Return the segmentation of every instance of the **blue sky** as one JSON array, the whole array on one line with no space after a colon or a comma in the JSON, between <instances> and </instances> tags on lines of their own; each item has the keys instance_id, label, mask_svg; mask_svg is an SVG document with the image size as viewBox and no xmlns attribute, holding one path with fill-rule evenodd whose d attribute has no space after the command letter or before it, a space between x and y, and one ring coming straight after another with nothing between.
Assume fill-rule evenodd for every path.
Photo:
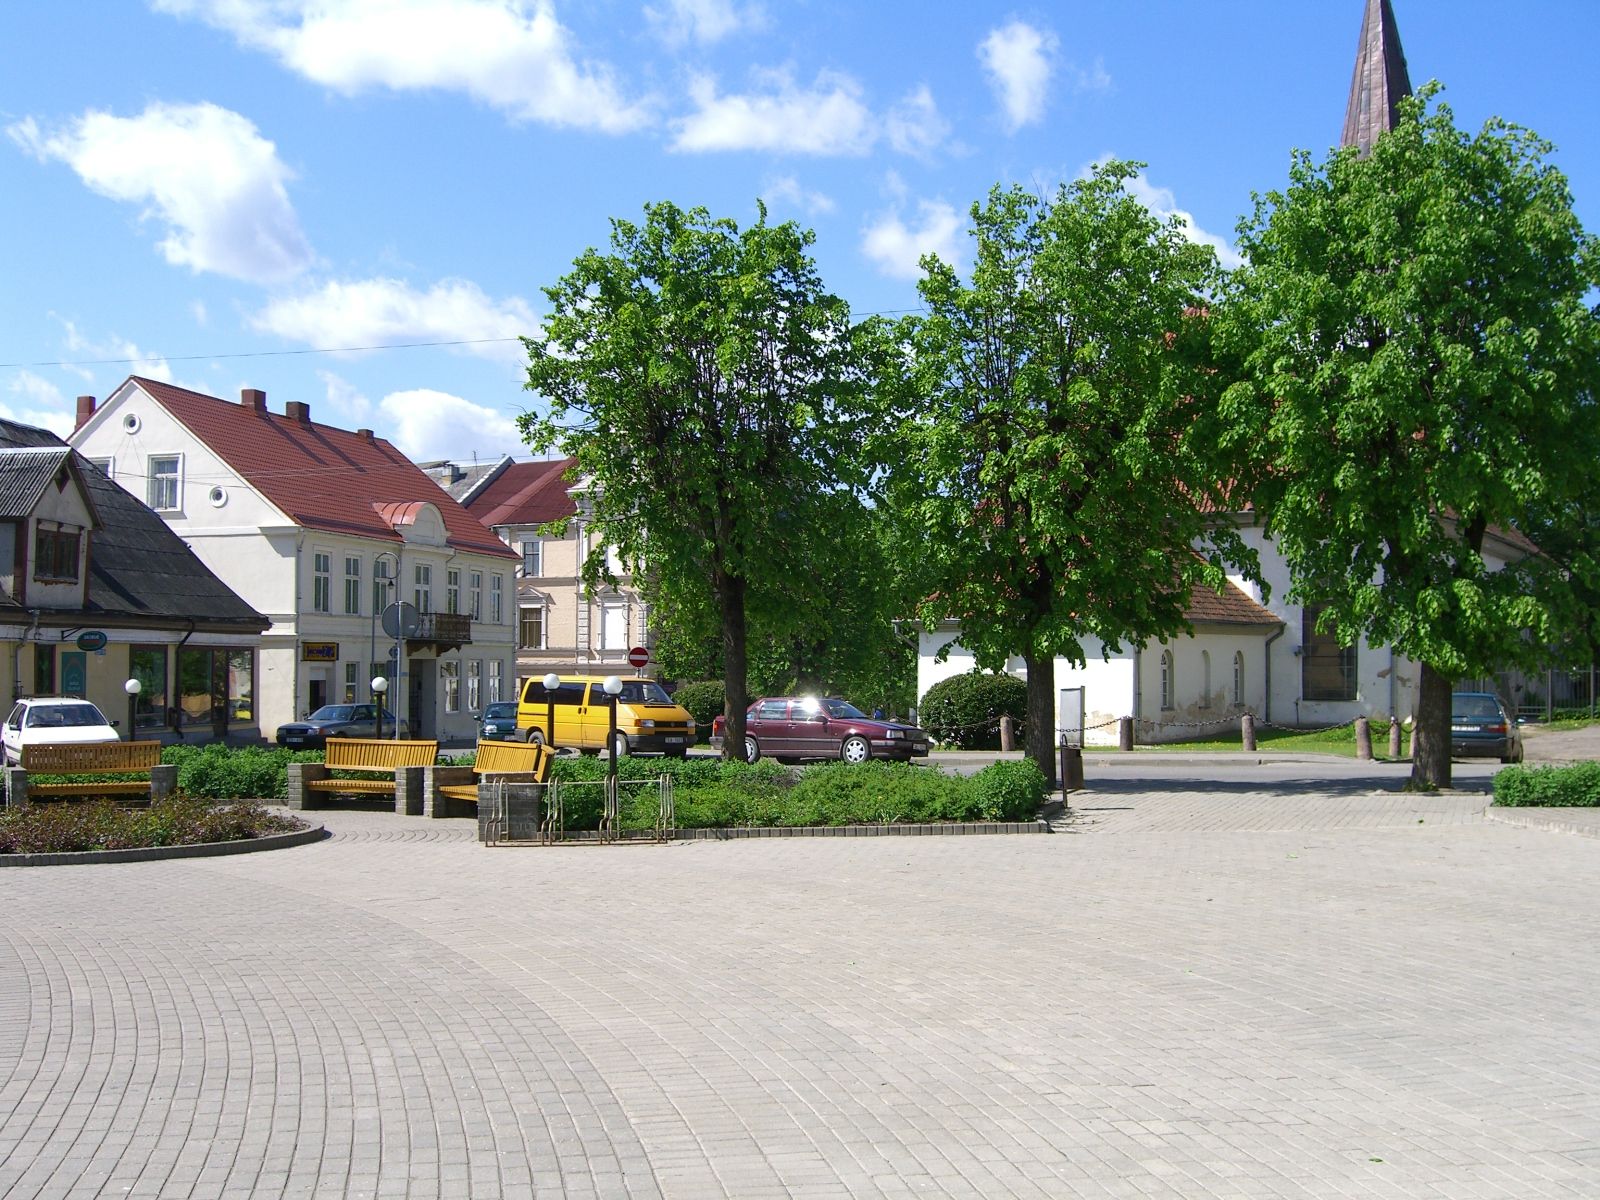
<instances>
[{"instance_id":1,"label":"blue sky","mask_svg":"<svg viewBox=\"0 0 1600 1200\"><path fill-rule=\"evenodd\" d=\"M967 208L996 183L1052 188L1106 154L1147 162L1140 191L1154 208L1180 213L1225 256L1253 192L1282 186L1293 147L1323 153L1339 136L1364 0L1072 0L1026 5L844 0L174 0L10 0L0 7L0 204L0 415L67 431L76 394L104 396L134 370L231 399L245 386L264 388L275 412L289 399L309 402L314 420L374 428L416 459L522 454L512 419L530 405L513 336L535 330L547 286L588 246L605 246L609 220L663 198L749 223L762 196L773 216L813 227L822 278L860 314L914 308L917 253L965 254ZM1500 114L1552 140L1585 226L1600 230L1600 132L1592 86L1600 13L1597 0L1393 0L1414 83L1439 78L1463 128ZM349 352L344 347L466 341L476 345Z\"/></svg>"}]
</instances>

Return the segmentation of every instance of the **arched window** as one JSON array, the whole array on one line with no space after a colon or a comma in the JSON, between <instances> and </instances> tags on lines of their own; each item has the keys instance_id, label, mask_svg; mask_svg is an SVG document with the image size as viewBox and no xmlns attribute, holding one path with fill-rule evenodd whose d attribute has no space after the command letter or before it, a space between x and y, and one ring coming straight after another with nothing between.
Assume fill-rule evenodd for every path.
<instances>
[{"instance_id":1,"label":"arched window","mask_svg":"<svg viewBox=\"0 0 1600 1200\"><path fill-rule=\"evenodd\" d=\"M1175 687L1174 664L1172 652L1168 650L1163 652L1161 659L1160 692L1161 710L1168 711L1174 709Z\"/></svg>"},{"instance_id":2,"label":"arched window","mask_svg":"<svg viewBox=\"0 0 1600 1200\"><path fill-rule=\"evenodd\" d=\"M1198 707L1207 708L1211 707L1211 693L1212 689L1211 674L1211 662L1209 651L1203 650L1201 655L1202 675L1202 686Z\"/></svg>"},{"instance_id":3,"label":"arched window","mask_svg":"<svg viewBox=\"0 0 1600 1200\"><path fill-rule=\"evenodd\" d=\"M1242 651L1235 654L1233 664L1232 702L1235 707L1242 707L1244 702L1244 658Z\"/></svg>"}]
</instances>

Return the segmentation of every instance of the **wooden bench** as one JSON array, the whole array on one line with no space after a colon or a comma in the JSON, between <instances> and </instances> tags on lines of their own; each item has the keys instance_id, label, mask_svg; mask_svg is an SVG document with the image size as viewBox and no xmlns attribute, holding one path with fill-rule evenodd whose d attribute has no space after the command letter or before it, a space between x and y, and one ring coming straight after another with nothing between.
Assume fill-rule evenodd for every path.
<instances>
[{"instance_id":1,"label":"wooden bench","mask_svg":"<svg viewBox=\"0 0 1600 1200\"><path fill-rule=\"evenodd\" d=\"M490 741L477 742L475 761L470 767L435 767L424 773L423 799L423 815L441 817L456 814L471 815L465 805L478 806L480 784L487 781L499 781L541 785L547 782L555 753L541 743Z\"/></svg>"},{"instance_id":2,"label":"wooden bench","mask_svg":"<svg viewBox=\"0 0 1600 1200\"><path fill-rule=\"evenodd\" d=\"M438 744L433 740L410 740L331 738L327 741L323 763L290 763L288 807L307 809L316 807L328 795L393 796L396 811L409 811L414 793L420 793L420 770L433 765L437 758ZM352 771L365 773L357 778L332 778L332 771ZM419 775L414 782L409 777L412 769Z\"/></svg>"},{"instance_id":3,"label":"wooden bench","mask_svg":"<svg viewBox=\"0 0 1600 1200\"><path fill-rule=\"evenodd\" d=\"M116 742L107 743L23 745L20 766L7 768L7 804L19 805L33 798L85 796L137 796L152 800L165 798L175 789L177 768L161 764L162 744L157 741ZM138 774L142 779L106 779L84 782L41 782L29 779L29 775L115 775Z\"/></svg>"}]
</instances>

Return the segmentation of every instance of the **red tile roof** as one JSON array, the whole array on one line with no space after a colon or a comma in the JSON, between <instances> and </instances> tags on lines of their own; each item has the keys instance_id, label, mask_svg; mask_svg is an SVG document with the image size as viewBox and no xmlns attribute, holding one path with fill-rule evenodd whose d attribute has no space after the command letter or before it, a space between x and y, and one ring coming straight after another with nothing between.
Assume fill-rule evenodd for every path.
<instances>
[{"instance_id":1,"label":"red tile roof","mask_svg":"<svg viewBox=\"0 0 1600 1200\"><path fill-rule=\"evenodd\" d=\"M406 508L425 501L439 509L450 545L458 549L513 558L514 553L417 466L382 438L255 409L136 375L130 379L166 409L264 497L303 527L400 542L395 525L415 518Z\"/></svg>"},{"instance_id":2,"label":"red tile roof","mask_svg":"<svg viewBox=\"0 0 1600 1200\"><path fill-rule=\"evenodd\" d=\"M567 472L577 464L574 458L560 460L510 464L466 504L468 510L486 526L525 525L541 524L575 515L577 508L569 492L570 483L565 477Z\"/></svg>"},{"instance_id":3,"label":"red tile roof","mask_svg":"<svg viewBox=\"0 0 1600 1200\"><path fill-rule=\"evenodd\" d=\"M1283 624L1282 619L1265 608L1230 581L1221 594L1202 584L1193 586L1184 617L1193 624L1221 624L1261 626Z\"/></svg>"}]
</instances>

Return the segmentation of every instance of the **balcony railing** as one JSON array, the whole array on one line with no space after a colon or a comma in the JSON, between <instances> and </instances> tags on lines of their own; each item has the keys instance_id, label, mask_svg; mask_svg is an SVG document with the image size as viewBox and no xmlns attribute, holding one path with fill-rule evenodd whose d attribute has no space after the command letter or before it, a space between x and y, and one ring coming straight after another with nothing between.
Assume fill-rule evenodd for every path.
<instances>
[{"instance_id":1,"label":"balcony railing","mask_svg":"<svg viewBox=\"0 0 1600 1200\"><path fill-rule=\"evenodd\" d=\"M455 648L472 644L472 618L468 614L425 612L419 613L417 627L407 638L407 642L429 644L443 648Z\"/></svg>"}]
</instances>

